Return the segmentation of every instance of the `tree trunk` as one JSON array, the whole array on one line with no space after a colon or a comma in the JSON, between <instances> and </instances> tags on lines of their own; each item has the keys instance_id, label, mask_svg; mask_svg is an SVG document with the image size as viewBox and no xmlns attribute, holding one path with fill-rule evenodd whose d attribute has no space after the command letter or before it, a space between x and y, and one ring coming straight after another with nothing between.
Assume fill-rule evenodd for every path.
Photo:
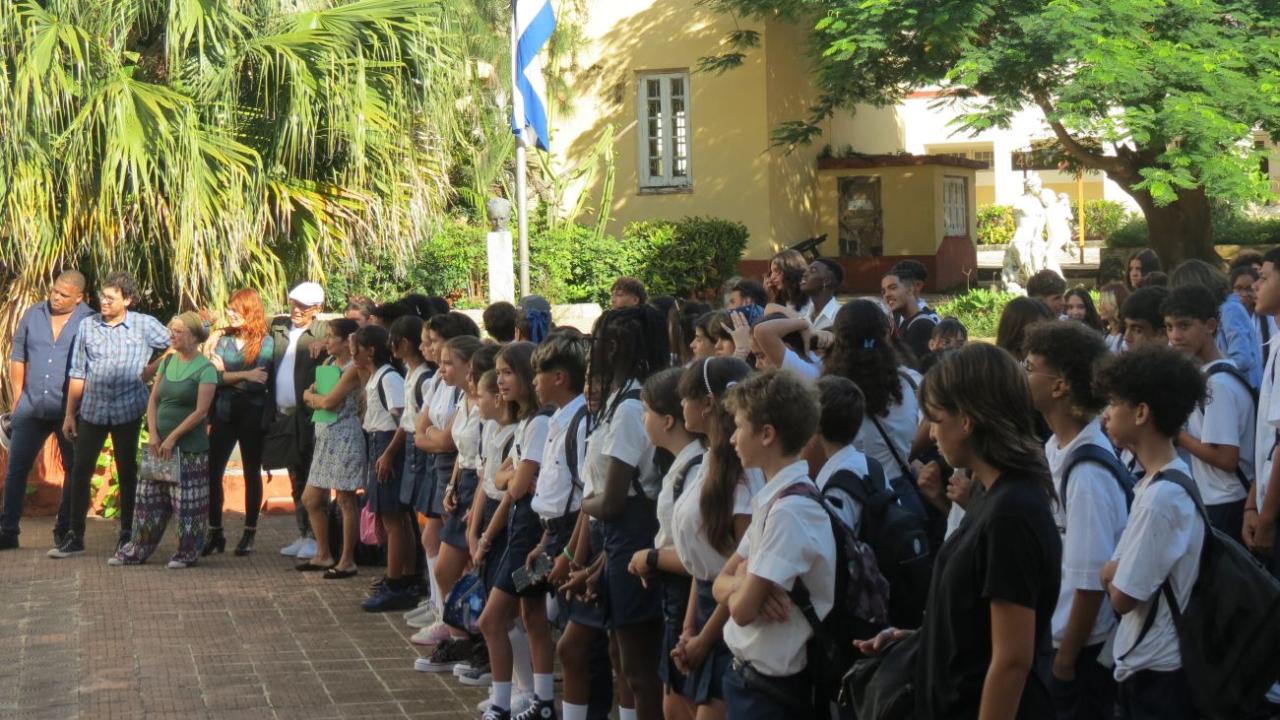
<instances>
[{"instance_id":1,"label":"tree trunk","mask_svg":"<svg viewBox=\"0 0 1280 720\"><path fill-rule=\"evenodd\" d=\"M1201 259L1216 264L1220 261L1213 244L1210 204L1209 199L1202 188L1180 191L1177 200L1167 205L1158 206L1147 192L1127 189L1141 208L1149 228L1149 246L1157 252L1167 272L1186 259Z\"/></svg>"}]
</instances>

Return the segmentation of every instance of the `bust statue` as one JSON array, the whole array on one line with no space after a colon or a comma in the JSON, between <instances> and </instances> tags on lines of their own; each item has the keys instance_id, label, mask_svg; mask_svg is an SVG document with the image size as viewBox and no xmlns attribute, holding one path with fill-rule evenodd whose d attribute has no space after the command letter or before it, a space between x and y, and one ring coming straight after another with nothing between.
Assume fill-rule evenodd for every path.
<instances>
[{"instance_id":1,"label":"bust statue","mask_svg":"<svg viewBox=\"0 0 1280 720\"><path fill-rule=\"evenodd\" d=\"M489 218L491 231L498 232L504 232L509 231L511 212L512 207L510 201L499 197L493 197L488 200L486 204L486 210Z\"/></svg>"}]
</instances>

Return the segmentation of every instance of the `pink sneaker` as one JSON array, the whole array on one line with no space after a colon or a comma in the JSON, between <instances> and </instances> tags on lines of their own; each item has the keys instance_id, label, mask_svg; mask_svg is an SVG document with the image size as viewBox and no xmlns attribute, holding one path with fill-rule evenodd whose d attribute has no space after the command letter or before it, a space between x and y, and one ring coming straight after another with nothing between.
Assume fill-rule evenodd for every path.
<instances>
[{"instance_id":1,"label":"pink sneaker","mask_svg":"<svg viewBox=\"0 0 1280 720\"><path fill-rule=\"evenodd\" d=\"M425 646L433 646L438 645L451 637L451 631L449 627L443 623L438 621L427 628L421 629L416 633L410 639L413 644Z\"/></svg>"}]
</instances>

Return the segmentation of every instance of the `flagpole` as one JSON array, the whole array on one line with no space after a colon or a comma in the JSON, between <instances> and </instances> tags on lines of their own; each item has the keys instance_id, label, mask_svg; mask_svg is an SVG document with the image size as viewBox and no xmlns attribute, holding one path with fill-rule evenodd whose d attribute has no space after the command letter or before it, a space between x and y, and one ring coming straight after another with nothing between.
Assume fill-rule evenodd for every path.
<instances>
[{"instance_id":1,"label":"flagpole","mask_svg":"<svg viewBox=\"0 0 1280 720\"><path fill-rule=\"evenodd\" d=\"M518 80L519 66L517 55L518 28L516 6L518 0L513 0L511 16L511 61L513 116L515 120L513 127L521 127L521 131L516 131L516 196L518 235L518 253L520 298L529 295L529 263L527 208L527 162L523 118L517 118L515 99L519 92Z\"/></svg>"}]
</instances>

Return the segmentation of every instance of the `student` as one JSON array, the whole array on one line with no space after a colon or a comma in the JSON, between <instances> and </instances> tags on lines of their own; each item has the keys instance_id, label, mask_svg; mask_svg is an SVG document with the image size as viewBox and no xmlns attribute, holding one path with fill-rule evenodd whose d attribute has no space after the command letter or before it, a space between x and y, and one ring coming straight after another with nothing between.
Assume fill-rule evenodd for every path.
<instances>
[{"instance_id":1,"label":"student","mask_svg":"<svg viewBox=\"0 0 1280 720\"><path fill-rule=\"evenodd\" d=\"M515 338L516 326L519 319L519 311L512 303L500 301L488 305L481 316L486 334L496 342L502 344L511 343Z\"/></svg>"},{"instance_id":2,"label":"student","mask_svg":"<svg viewBox=\"0 0 1280 720\"><path fill-rule=\"evenodd\" d=\"M690 681L679 668L671 653L677 648L685 623L692 582L688 571L681 562L673 537L673 508L689 488L689 480L703 461L706 450L702 433L689 430L684 419L679 386L684 369L670 368L651 376L645 383L641 396L644 407L644 426L650 442L672 454L674 459L663 479L657 502L658 531L654 539L654 549L635 551L628 569L647 583L660 582L663 596L664 637L659 673L664 683L664 717L670 720L695 718L695 712Z\"/></svg>"},{"instance_id":3,"label":"student","mask_svg":"<svg viewBox=\"0 0 1280 720\"><path fill-rule=\"evenodd\" d=\"M1219 303L1219 318L1216 342L1223 355L1232 360L1249 381L1251 387L1256 389L1261 379L1263 363L1261 357L1261 338L1249 314L1237 296L1232 292L1229 278L1220 269L1201 260L1193 259L1184 262L1175 269L1171 277L1171 289L1193 284L1208 288Z\"/></svg>"},{"instance_id":4,"label":"student","mask_svg":"<svg viewBox=\"0 0 1280 720\"><path fill-rule=\"evenodd\" d=\"M728 318L721 311L709 311L697 317L694 323L694 335L689 345L691 352L690 362L717 355L717 330Z\"/></svg>"},{"instance_id":5,"label":"student","mask_svg":"<svg viewBox=\"0 0 1280 720\"><path fill-rule=\"evenodd\" d=\"M803 496L803 486L812 487L805 461L799 456L815 431L820 411L814 387L788 371L767 369L737 384L725 399L736 427L731 440L743 467L760 469L768 482L752 501L753 515L743 540L714 583L714 600L728 608L730 618L724 629L724 639L734 658L722 681L727 715L735 720L773 719L820 716L813 704L813 681L807 669L806 645L813 632L808 620L786 595L802 582L819 620L827 615L835 604L836 558L835 539L825 509L811 496ZM756 684L761 678L793 700L784 705Z\"/></svg>"},{"instance_id":6,"label":"student","mask_svg":"<svg viewBox=\"0 0 1280 720\"><path fill-rule=\"evenodd\" d=\"M647 291L642 281L636 278L623 276L617 279L611 289L611 306L613 310L624 307L632 307L646 304L648 300Z\"/></svg>"},{"instance_id":7,"label":"student","mask_svg":"<svg viewBox=\"0 0 1280 720\"><path fill-rule=\"evenodd\" d=\"M836 314L840 307L836 297L844 282L844 271L840 264L830 258L819 258L810 264L801 281L801 288L808 299L808 311L805 315L809 320L815 332L829 329L834 322Z\"/></svg>"},{"instance_id":8,"label":"student","mask_svg":"<svg viewBox=\"0 0 1280 720\"><path fill-rule=\"evenodd\" d=\"M934 329L939 321L938 315L922 301L920 296L927 278L927 269L919 261L903 260L894 265L881 281L882 298L893 316L893 337L898 344L907 348L920 363L931 353L929 343Z\"/></svg>"},{"instance_id":9,"label":"student","mask_svg":"<svg viewBox=\"0 0 1280 720\"><path fill-rule=\"evenodd\" d=\"M1065 295L1064 311L1067 319L1085 324L1088 327L1102 334L1106 329L1087 289L1083 287L1075 287Z\"/></svg>"},{"instance_id":10,"label":"student","mask_svg":"<svg viewBox=\"0 0 1280 720\"><path fill-rule=\"evenodd\" d=\"M1049 307L1054 317L1060 319L1064 318L1065 301L1064 296L1067 290L1066 282L1056 271L1045 269L1036 273L1028 280L1027 287L1028 296L1042 301Z\"/></svg>"},{"instance_id":11,"label":"student","mask_svg":"<svg viewBox=\"0 0 1280 720\"><path fill-rule=\"evenodd\" d=\"M814 482L834 508L842 521L858 536L861 525L862 506L854 498L837 488L826 489L831 477L841 471L848 471L860 478L867 478L869 473L868 458L854 444L865 415L865 400L861 391L855 383L844 377L829 375L818 380L817 385L821 409L817 431L811 440L807 454L810 460L820 462L819 471L814 477Z\"/></svg>"},{"instance_id":12,"label":"student","mask_svg":"<svg viewBox=\"0 0 1280 720\"><path fill-rule=\"evenodd\" d=\"M1244 503L1254 476L1255 401L1247 380L1231 360L1224 358L1216 343L1219 303L1208 289L1194 284L1173 289L1162 305L1170 346L1197 362L1205 376L1207 395L1205 402L1193 410L1185 428L1177 435L1177 445L1189 452L1191 470L1212 525L1237 540L1241 539Z\"/></svg>"},{"instance_id":13,"label":"student","mask_svg":"<svg viewBox=\"0 0 1280 720\"><path fill-rule=\"evenodd\" d=\"M768 295L764 285L754 280L742 279L733 285L730 291L726 309L736 309L752 305L756 306L762 309L768 304Z\"/></svg>"},{"instance_id":14,"label":"student","mask_svg":"<svg viewBox=\"0 0 1280 720\"><path fill-rule=\"evenodd\" d=\"M1140 288L1134 292L1125 300L1121 314L1125 326L1124 341L1127 349L1132 350L1145 346L1167 346L1168 342L1161 307L1168 294L1168 289L1159 287Z\"/></svg>"},{"instance_id":15,"label":"student","mask_svg":"<svg viewBox=\"0 0 1280 720\"><path fill-rule=\"evenodd\" d=\"M1056 318L1049 306L1039 299L1027 297L1018 297L1011 300L1003 310L997 328L996 345L1010 353L1015 359L1020 360L1025 357L1024 340L1028 328L1036 323Z\"/></svg>"},{"instance_id":16,"label":"student","mask_svg":"<svg viewBox=\"0 0 1280 720\"><path fill-rule=\"evenodd\" d=\"M1061 588L1052 621L1053 661L1050 685L1057 717L1063 720L1112 720L1117 689L1109 668L1098 661L1104 645L1114 630L1115 616L1108 603L1100 579L1101 568L1112 556L1128 518L1127 493L1131 480L1119 462L1097 416L1106 401L1092 392L1093 368L1110 355L1101 335L1076 322L1038 324L1028 332L1024 365L1034 406L1054 433L1045 444L1045 453L1058 496L1053 510L1062 539ZM1109 454L1114 462L1081 459L1089 452Z\"/></svg>"},{"instance_id":17,"label":"student","mask_svg":"<svg viewBox=\"0 0 1280 720\"><path fill-rule=\"evenodd\" d=\"M1271 340L1280 331L1274 317L1262 315L1256 312L1256 286L1260 278L1260 271L1251 264L1234 267L1230 274L1232 290L1252 319L1261 341L1261 357L1264 364L1268 354Z\"/></svg>"},{"instance_id":18,"label":"student","mask_svg":"<svg viewBox=\"0 0 1280 720\"><path fill-rule=\"evenodd\" d=\"M497 381L501 400L516 407L518 422L512 459L515 472L507 487L510 503L507 521L507 546L494 572L495 580L480 620L480 627L489 651L492 674L490 705L484 716L486 720L506 720L510 718L513 661L511 641L508 634L517 615L522 611L525 598L538 597L529 604L545 607L544 588L530 587L517 591L512 574L524 566L543 535L537 515L531 508L534 487L542 464L548 429L548 417L538 412L538 402L534 388L532 357L535 347L532 343L518 342L505 346L498 356L496 364ZM553 695L554 685L547 687L548 669L544 667L544 671L535 675L535 693L539 700L529 707L542 709Z\"/></svg>"},{"instance_id":19,"label":"student","mask_svg":"<svg viewBox=\"0 0 1280 720\"><path fill-rule=\"evenodd\" d=\"M1102 322L1108 348L1113 353L1118 353L1124 351L1124 326L1121 310L1130 293L1125 283L1113 282L1100 287L1097 305L1098 316Z\"/></svg>"},{"instance_id":20,"label":"student","mask_svg":"<svg viewBox=\"0 0 1280 720\"><path fill-rule=\"evenodd\" d=\"M353 360L362 377L370 377L365 386L363 427L366 432L368 473L366 484L366 501L387 531L387 564L385 580L376 593L363 602L362 607L366 612L382 612L390 610L407 610L417 605L417 587L410 579L414 568L412 535L407 509L400 501L400 487L403 464L403 435L400 443L396 443L398 422L403 409L404 379L391 363L393 359L389 334L384 328L371 324L353 334Z\"/></svg>"},{"instance_id":21,"label":"student","mask_svg":"<svg viewBox=\"0 0 1280 720\"><path fill-rule=\"evenodd\" d=\"M935 354L944 350L956 349L963 346L968 340L968 331L961 321L953 317L945 317L934 326L929 343L930 354Z\"/></svg>"},{"instance_id":22,"label":"student","mask_svg":"<svg viewBox=\"0 0 1280 720\"><path fill-rule=\"evenodd\" d=\"M879 462L903 507L924 517L925 509L915 485L914 473L908 463L911 445L917 434L919 374L901 365L897 353L889 342L889 324L884 312L871 300L854 300L840 309L832 326L835 342L825 361L825 373L850 378L862 391L866 401L866 418L854 443L859 450Z\"/></svg>"},{"instance_id":23,"label":"student","mask_svg":"<svg viewBox=\"0 0 1280 720\"><path fill-rule=\"evenodd\" d=\"M765 315L751 330L751 346L757 368L779 368L788 369L809 380L816 380L821 373L821 364L810 352L806 346L806 337L810 327L809 322L797 313L777 305L769 306L770 313ZM735 316L735 323L745 322Z\"/></svg>"},{"instance_id":24,"label":"student","mask_svg":"<svg viewBox=\"0 0 1280 720\"><path fill-rule=\"evenodd\" d=\"M690 473L681 496L672 510L672 535L680 561L694 581L689 593L683 628L672 656L688 678L685 695L697 707L698 718L724 718L725 710L721 680L732 659L721 633L728 618L728 607L717 603L712 592L713 583L740 542L750 521L753 488L730 441L734 429L732 416L722 403L730 388L748 378L752 369L739 359L709 359L689 366L681 377L679 391L684 425L691 431L706 434L709 448L701 464Z\"/></svg>"},{"instance_id":25,"label":"student","mask_svg":"<svg viewBox=\"0 0 1280 720\"><path fill-rule=\"evenodd\" d=\"M807 298L801 289L802 279L809 264L802 253L793 249L787 249L780 252L771 259L768 274L765 279L764 286L769 294L771 302L787 306L806 315Z\"/></svg>"},{"instance_id":26,"label":"student","mask_svg":"<svg viewBox=\"0 0 1280 720\"><path fill-rule=\"evenodd\" d=\"M1185 608L1198 573L1205 528L1193 498L1177 484L1155 480L1163 472L1189 473L1189 467L1178 457L1174 442L1195 405L1203 400L1205 387L1201 373L1189 359L1165 347L1144 347L1121 355L1097 374L1098 390L1110 399L1105 415L1108 433L1116 443L1134 451L1147 473L1137 485L1129 522L1111 559L1103 568L1101 579L1107 587L1113 609L1122 616L1114 639L1115 677L1119 684L1120 715L1137 720L1191 720L1197 716L1183 672L1177 632L1160 587L1167 579L1180 606Z\"/></svg>"},{"instance_id":27,"label":"student","mask_svg":"<svg viewBox=\"0 0 1280 720\"><path fill-rule=\"evenodd\" d=\"M1142 249L1131 254L1126 263L1126 283L1130 291L1136 291L1141 286L1144 279L1151 274L1162 271L1162 265L1158 255L1152 249Z\"/></svg>"},{"instance_id":28,"label":"student","mask_svg":"<svg viewBox=\"0 0 1280 720\"><path fill-rule=\"evenodd\" d=\"M1277 451L1276 431L1280 426L1280 393L1276 392L1276 356L1280 343L1272 343L1259 394L1259 410L1256 423L1255 456L1256 481L1246 501L1243 533L1246 546L1268 564L1274 574L1280 577L1280 553L1275 552L1275 537L1277 518L1280 514L1280 492L1269 492L1271 485L1277 482L1280 464L1274 462L1274 455ZM1257 289L1256 313L1274 317L1280 314L1280 250L1273 249L1263 256L1263 264Z\"/></svg>"},{"instance_id":29,"label":"student","mask_svg":"<svg viewBox=\"0 0 1280 720\"><path fill-rule=\"evenodd\" d=\"M1051 507L1054 491L1042 444L1035 430L1034 412L1025 372L1008 353L990 344L974 343L945 355L928 373L921 388L925 412L941 455L950 466L967 468L983 495L970 500L964 521L942 546L936 559L920 637L915 677L915 718L1016 718L1037 720L1055 715L1044 678L1035 668L1036 655L1048 652L1053 611L1058 600L1062 550ZM905 631L890 629L870 641L854 643L862 652L879 653L889 640L907 635Z\"/></svg>"},{"instance_id":30,"label":"student","mask_svg":"<svg viewBox=\"0 0 1280 720\"><path fill-rule=\"evenodd\" d=\"M670 357L663 318L651 306L610 311L597 322L591 352L591 388L598 388L601 400L586 457L587 498L582 502L582 511L599 522L606 561L599 585L606 596L605 616L619 649L620 671L634 695L636 714L640 720L657 720L662 717L662 691L658 673L662 634L661 600L656 586L646 586L626 570L636 551L651 549L658 526L654 503L660 491L661 474L654 464L654 450L645 433L639 390L650 375L664 368Z\"/></svg>"}]
</instances>

